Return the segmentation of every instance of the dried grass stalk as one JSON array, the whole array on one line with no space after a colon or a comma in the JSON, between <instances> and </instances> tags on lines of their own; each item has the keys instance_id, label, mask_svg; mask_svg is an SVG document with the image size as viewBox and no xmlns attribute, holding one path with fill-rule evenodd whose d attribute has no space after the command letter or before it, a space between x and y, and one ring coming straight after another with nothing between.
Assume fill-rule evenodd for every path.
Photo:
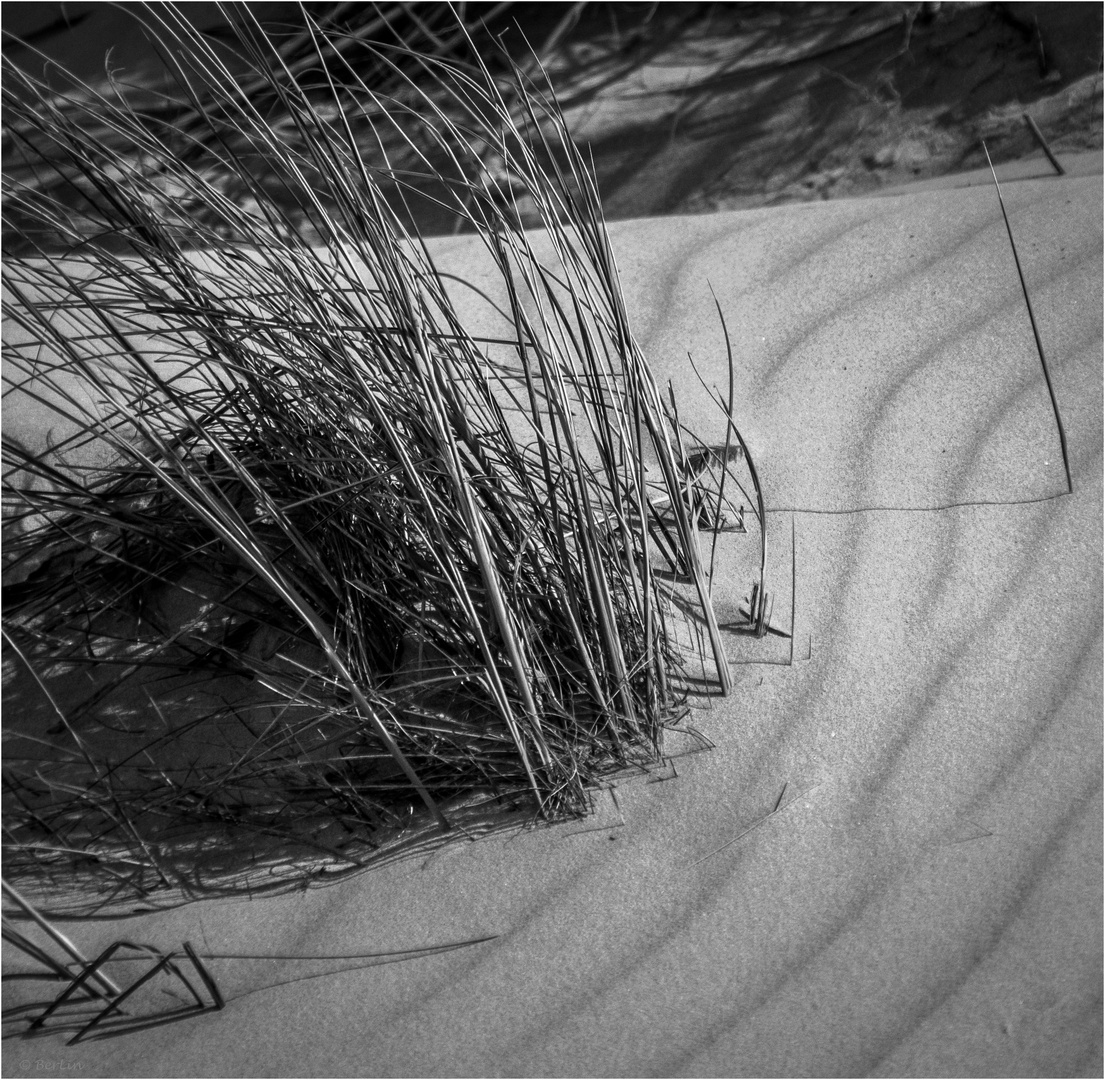
<instances>
[{"instance_id":1,"label":"dried grass stalk","mask_svg":"<svg viewBox=\"0 0 1105 1080\"><path fill-rule=\"evenodd\" d=\"M118 87L54 90L4 60L6 139L23 163L4 183L4 226L30 254L5 267L6 385L51 412L66 437L47 452L5 438L5 630L9 665L34 672L42 708L24 702L10 727L5 780L5 859L9 877L91 875L129 895L167 884L201 891L240 872L247 859L311 850L339 868L360 866L414 820L419 801L444 826L443 802L476 792L498 803L528 801L549 819L586 811L590 783L611 769L655 759L678 705L667 586L657 578L657 542L692 584L725 687L729 681L685 484L678 428L630 331L593 178L553 102L513 68L504 81L478 61L465 70L413 49L353 43L303 17L315 63L289 63L242 6L237 11L248 72L235 75L171 4L145 9L151 33L173 43L178 107L143 112ZM427 193L478 232L505 286L507 331L497 344L468 333L413 221L412 192ZM390 75L387 97L359 76L358 55ZM541 217L538 234L518 228L520 199ZM491 147L509 185L482 167ZM659 485L646 483L646 454L659 462ZM505 340L514 353L508 364L490 359Z\"/></svg>"}]
</instances>

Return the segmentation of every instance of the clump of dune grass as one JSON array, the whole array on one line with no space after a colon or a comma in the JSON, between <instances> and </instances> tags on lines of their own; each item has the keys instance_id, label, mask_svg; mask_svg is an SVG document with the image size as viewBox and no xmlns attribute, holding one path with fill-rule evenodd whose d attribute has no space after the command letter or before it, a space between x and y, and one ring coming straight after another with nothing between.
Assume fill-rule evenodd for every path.
<instances>
[{"instance_id":1,"label":"clump of dune grass","mask_svg":"<svg viewBox=\"0 0 1105 1080\"><path fill-rule=\"evenodd\" d=\"M120 87L55 89L4 61L5 138L23 164L4 184L5 233L20 236L22 257L5 266L6 388L55 417L49 447L5 437L5 674L25 689L6 717L5 874L55 885L84 876L125 897L172 885L200 894L252 868L251 888L316 872L361 867L428 822L445 829L473 808L524 807L549 820L586 812L591 784L612 770L656 761L680 708L671 604L673 574L689 588L723 690L729 685L676 415L661 394L629 327L594 182L552 99L514 68L497 77L479 60L463 68L410 48L341 41L304 15L318 63L289 66L244 7L238 9L243 76L168 5L149 6L144 16L176 76L177 109L141 110ZM456 313L456 284L438 271L413 221L412 194L435 201L477 232L502 284L502 334L475 337ZM386 96L359 75L358 55L388 74ZM522 202L542 228L519 229Z\"/></svg>"}]
</instances>

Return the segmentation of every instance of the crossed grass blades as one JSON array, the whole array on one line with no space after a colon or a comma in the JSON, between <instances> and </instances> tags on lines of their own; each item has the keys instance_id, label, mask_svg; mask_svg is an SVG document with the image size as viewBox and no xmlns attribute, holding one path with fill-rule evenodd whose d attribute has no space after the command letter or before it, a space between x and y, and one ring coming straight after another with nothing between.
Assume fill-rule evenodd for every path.
<instances>
[{"instance_id":1,"label":"crossed grass blades","mask_svg":"<svg viewBox=\"0 0 1105 1080\"><path fill-rule=\"evenodd\" d=\"M491 71L478 54L464 66L401 44L373 45L305 18L294 65L242 6L232 9L239 38L232 65L170 5L149 5L143 17L176 81L146 110L121 85L52 87L4 60L5 149L4 228L22 255L5 266L6 384L53 411L58 441L44 450L5 437L5 672L31 688L9 712L4 786L5 874L56 889L77 879L109 900L171 886L193 895L246 882L251 889L359 867L462 811L521 805L549 819L585 812L595 778L662 755L664 729L680 717L671 579L694 601L724 691L730 680L712 607L682 433L629 329L595 186L553 100L512 64ZM437 270L412 220L429 200L478 233L503 286L500 334L477 338L462 325L450 297L459 286ZM726 503L724 474L716 494L716 526ZM522 209L542 227L522 232Z\"/></svg>"}]
</instances>

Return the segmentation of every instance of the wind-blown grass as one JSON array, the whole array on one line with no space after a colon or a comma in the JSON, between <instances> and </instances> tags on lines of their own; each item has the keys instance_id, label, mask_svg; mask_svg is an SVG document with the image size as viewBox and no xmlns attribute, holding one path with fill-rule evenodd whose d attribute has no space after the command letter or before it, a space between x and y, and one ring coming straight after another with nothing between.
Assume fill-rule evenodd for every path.
<instances>
[{"instance_id":1,"label":"wind-blown grass","mask_svg":"<svg viewBox=\"0 0 1105 1080\"><path fill-rule=\"evenodd\" d=\"M6 386L51 409L64 438L48 450L5 437L5 665L31 673L40 708L23 703L11 728L5 775L5 863L8 876L61 878L83 871L131 895L169 884L199 890L243 868L243 849L314 852L337 866L360 867L425 812L447 829L446 801L477 794L489 805L528 805L549 819L585 812L596 776L661 755L664 728L679 714L669 588L655 572L667 560L696 596L723 690L730 685L690 500L679 431L629 327L593 178L553 102L514 69L505 87L480 61L465 70L402 47L337 46L307 17L319 65L291 71L243 7L245 77L235 76L169 4L146 9L151 32L171 39L181 108L195 118L183 138L165 110L147 116L119 94L81 86L59 93L4 62L7 137L22 148L25 170L4 188L5 225L38 254L5 267ZM492 341L467 331L404 201L417 188L474 225L502 282L504 332ZM393 76L386 99L358 76L358 51ZM535 234L519 230L518 199L535 208L544 226ZM353 129L378 133L377 156L366 160ZM490 146L510 179L501 183L481 165Z\"/></svg>"}]
</instances>

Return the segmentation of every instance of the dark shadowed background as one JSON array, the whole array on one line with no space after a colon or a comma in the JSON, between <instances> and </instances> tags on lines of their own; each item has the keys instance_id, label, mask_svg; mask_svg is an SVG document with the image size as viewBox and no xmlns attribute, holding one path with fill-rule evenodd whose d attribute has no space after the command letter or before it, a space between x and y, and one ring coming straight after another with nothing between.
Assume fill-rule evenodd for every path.
<instances>
[{"instance_id":1,"label":"dark shadowed background","mask_svg":"<svg viewBox=\"0 0 1105 1080\"><path fill-rule=\"evenodd\" d=\"M1089 3L825 4L803 3L481 3L458 8L483 48L489 36L498 38L521 63L535 50L547 69L576 137L590 146L609 219L701 212L864 194L985 165L980 141L985 138L996 163L1035 158L1045 173L1050 167L1023 117L1028 112L1057 156L1102 151L1102 5ZM136 17L138 4L26 3L3 7L4 51L18 63L41 72L46 57L90 81L101 78L106 64L122 80L148 83L160 65ZM428 18L448 14L444 4L382 5L317 3L306 5L315 16L358 31L383 14L399 26L413 9ZM193 24L218 41L233 42L228 17L215 2L182 5ZM256 3L250 10L271 31L302 29L295 3ZM452 231L431 214L419 224L428 232Z\"/></svg>"}]
</instances>

